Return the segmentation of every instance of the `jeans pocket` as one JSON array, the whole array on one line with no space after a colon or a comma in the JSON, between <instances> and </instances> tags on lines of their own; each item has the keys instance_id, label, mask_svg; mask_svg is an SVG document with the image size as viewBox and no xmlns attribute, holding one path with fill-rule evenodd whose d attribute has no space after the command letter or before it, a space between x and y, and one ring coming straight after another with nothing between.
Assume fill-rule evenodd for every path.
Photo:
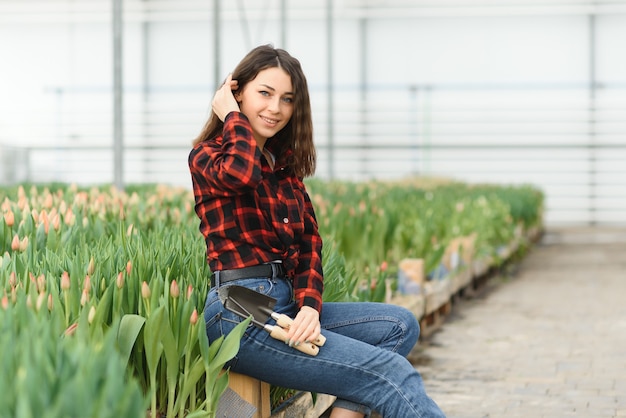
<instances>
[{"instance_id":1,"label":"jeans pocket","mask_svg":"<svg viewBox=\"0 0 626 418\"><path fill-rule=\"evenodd\" d=\"M221 325L222 310L221 307L221 303L216 292L209 292L205 305L204 315L206 326L206 333L210 344L224 334Z\"/></svg>"}]
</instances>

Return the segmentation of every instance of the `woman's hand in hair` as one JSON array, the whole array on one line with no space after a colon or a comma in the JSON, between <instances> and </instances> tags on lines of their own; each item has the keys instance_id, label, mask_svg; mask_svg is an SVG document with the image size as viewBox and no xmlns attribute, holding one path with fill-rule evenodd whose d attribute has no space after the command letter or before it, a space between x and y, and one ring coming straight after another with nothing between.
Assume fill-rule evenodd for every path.
<instances>
[{"instance_id":1,"label":"woman's hand in hair","mask_svg":"<svg viewBox=\"0 0 626 418\"><path fill-rule=\"evenodd\" d=\"M233 91L238 89L238 81L232 79L232 74L229 74L224 84L218 89L213 98L212 103L212 107L213 111L222 122L228 114L233 111L240 111L239 106L234 96Z\"/></svg>"}]
</instances>

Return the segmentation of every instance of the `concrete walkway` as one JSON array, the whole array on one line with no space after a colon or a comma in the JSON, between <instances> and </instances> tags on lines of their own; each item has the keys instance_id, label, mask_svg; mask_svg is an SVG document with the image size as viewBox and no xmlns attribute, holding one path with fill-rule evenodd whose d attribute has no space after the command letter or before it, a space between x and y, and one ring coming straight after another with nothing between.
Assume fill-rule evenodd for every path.
<instances>
[{"instance_id":1,"label":"concrete walkway","mask_svg":"<svg viewBox=\"0 0 626 418\"><path fill-rule=\"evenodd\" d=\"M517 271L510 278L494 278L479 296L454 305L452 313L439 331L418 346L414 362L423 377L427 391L450 418L516 417L533 418L583 417L587 418L626 417L626 229L577 229L550 230L519 265Z\"/></svg>"}]
</instances>

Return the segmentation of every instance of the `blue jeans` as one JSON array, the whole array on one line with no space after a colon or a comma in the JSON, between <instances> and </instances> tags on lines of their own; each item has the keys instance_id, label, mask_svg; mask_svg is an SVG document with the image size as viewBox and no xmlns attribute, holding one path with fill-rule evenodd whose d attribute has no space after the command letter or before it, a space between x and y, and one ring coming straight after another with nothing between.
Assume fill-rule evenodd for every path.
<instances>
[{"instance_id":1,"label":"blue jeans","mask_svg":"<svg viewBox=\"0 0 626 418\"><path fill-rule=\"evenodd\" d=\"M411 312L399 306L377 303L350 302L346 303L324 303L321 318L322 333L327 340L317 356L309 356L269 336L267 332L251 325L245 333L237 356L226 365L233 371L251 376L276 386L317 393L331 394L337 397L334 406L361 412L368 416L373 409L386 418L444 417L443 411L426 394L419 374L405 357L416 344L419 334L419 324ZM236 281L223 285L238 284L278 299L274 310L294 317L297 312L291 283L284 279L257 278ZM242 318L224 309L214 287L207 295L205 310L208 339L212 341L230 332ZM275 324L271 318L268 323Z\"/></svg>"}]
</instances>

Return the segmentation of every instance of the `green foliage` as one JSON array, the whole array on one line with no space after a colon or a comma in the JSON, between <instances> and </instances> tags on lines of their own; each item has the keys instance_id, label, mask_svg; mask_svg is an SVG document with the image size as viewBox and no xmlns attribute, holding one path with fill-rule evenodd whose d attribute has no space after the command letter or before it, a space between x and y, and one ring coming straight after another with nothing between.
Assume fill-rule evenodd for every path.
<instances>
[{"instance_id":1,"label":"green foliage","mask_svg":"<svg viewBox=\"0 0 626 418\"><path fill-rule=\"evenodd\" d=\"M89 337L87 318L81 321L75 335L64 336L62 318L51 315L47 310L38 312L28 307L24 298L0 311L0 351L2 355L0 363L0 417L41 418L55 418L59 417L78 418L86 417L101 418L133 417L144 418L147 404L136 380L125 378L126 363L115 348L115 334L110 333L95 344Z\"/></svg>"}]
</instances>

